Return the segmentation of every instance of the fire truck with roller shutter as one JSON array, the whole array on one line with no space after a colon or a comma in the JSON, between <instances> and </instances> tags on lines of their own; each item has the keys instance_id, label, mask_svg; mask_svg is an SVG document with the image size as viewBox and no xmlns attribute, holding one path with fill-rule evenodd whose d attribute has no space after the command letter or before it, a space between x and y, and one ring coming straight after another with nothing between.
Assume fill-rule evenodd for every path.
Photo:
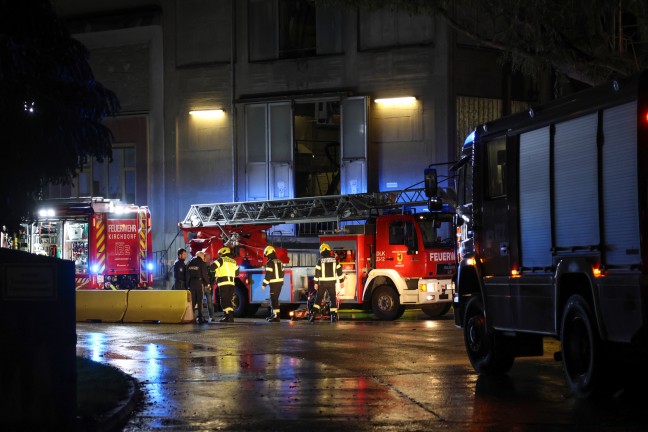
<instances>
[{"instance_id":1,"label":"fire truck with roller shutter","mask_svg":"<svg viewBox=\"0 0 648 432\"><path fill-rule=\"evenodd\" d=\"M151 219L148 207L122 203L118 200L98 197L73 199L53 199L39 202L35 222L25 228L28 232L30 252L75 261L76 289L142 289L151 288L153 284L153 265L151 235Z\"/></svg>"},{"instance_id":2,"label":"fire truck with roller shutter","mask_svg":"<svg viewBox=\"0 0 648 432\"><path fill-rule=\"evenodd\" d=\"M516 357L543 355L543 337L560 339L561 348L555 357L562 360L568 386L576 396L584 398L616 390L624 381L637 379L637 372L645 376L645 357L648 350L648 71L638 75L587 90L480 126L465 140L461 161L454 166L457 182L457 247L459 259L454 307L455 323L463 329L466 349L473 367L481 374L503 374L511 368Z\"/></svg>"},{"instance_id":3,"label":"fire truck with roller shutter","mask_svg":"<svg viewBox=\"0 0 648 432\"><path fill-rule=\"evenodd\" d=\"M454 249L453 208L437 199L432 202L422 194L437 197L437 182L435 169L427 169L426 174L426 188L401 191L260 201L192 205L184 220L180 224L192 255L203 249L216 258L219 249L225 245L234 250L242 274L236 284L233 308L238 316L255 312L259 306L268 304L268 292L261 289L264 263L263 250L269 244L268 235L279 230L297 237L305 225L332 223L336 229L314 236L315 242L308 251L281 247L280 241L271 241L279 257L286 265L286 276L280 299L283 313L306 303L321 243L327 243L338 257L345 276L344 288L338 286L338 295L343 307L359 307L372 310L379 319L390 320L399 318L407 308L420 308L432 318L447 313L452 304L456 263ZM302 262L291 265L293 260L304 261L304 253L310 253L310 262L307 266ZM417 207L428 206L425 212L406 211ZM290 235L282 239L288 243Z\"/></svg>"}]
</instances>

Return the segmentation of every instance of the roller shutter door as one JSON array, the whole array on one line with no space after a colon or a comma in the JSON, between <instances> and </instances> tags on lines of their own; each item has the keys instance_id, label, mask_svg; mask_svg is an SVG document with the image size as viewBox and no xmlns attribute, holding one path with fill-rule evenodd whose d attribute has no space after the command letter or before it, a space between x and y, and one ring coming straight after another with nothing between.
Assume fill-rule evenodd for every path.
<instances>
[{"instance_id":1,"label":"roller shutter door","mask_svg":"<svg viewBox=\"0 0 648 432\"><path fill-rule=\"evenodd\" d=\"M597 180L597 147L596 143L597 125L597 114L593 113L570 121L556 124L555 137L555 206L556 244L559 248L582 247L599 245L598 189Z\"/></svg>"},{"instance_id":2,"label":"roller shutter door","mask_svg":"<svg viewBox=\"0 0 648 432\"><path fill-rule=\"evenodd\" d=\"M519 185L520 201L521 249L522 254L521 259L522 267L550 267L552 262L551 250L551 222L550 189L550 142L549 127L520 135L520 181Z\"/></svg>"},{"instance_id":3,"label":"roller shutter door","mask_svg":"<svg viewBox=\"0 0 648 432\"><path fill-rule=\"evenodd\" d=\"M602 148L603 166L603 186L606 256L606 265L628 265L640 263L639 225L637 163L637 128L636 120L637 112L636 101L607 110L603 113L603 125L604 143Z\"/></svg>"}]
</instances>

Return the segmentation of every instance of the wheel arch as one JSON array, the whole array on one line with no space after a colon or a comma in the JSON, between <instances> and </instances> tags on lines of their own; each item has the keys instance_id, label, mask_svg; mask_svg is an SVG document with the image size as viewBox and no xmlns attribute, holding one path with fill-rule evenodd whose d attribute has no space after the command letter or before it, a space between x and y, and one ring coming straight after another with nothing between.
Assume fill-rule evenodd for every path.
<instances>
[{"instance_id":1,"label":"wheel arch","mask_svg":"<svg viewBox=\"0 0 648 432\"><path fill-rule=\"evenodd\" d=\"M404 285L405 283L395 270L388 270L380 271L372 270L369 274L365 285L365 289L363 293L363 303L365 306L370 308L373 294L376 288L383 285L389 285L400 295L403 288L398 286L399 282Z\"/></svg>"},{"instance_id":2,"label":"wheel arch","mask_svg":"<svg viewBox=\"0 0 648 432\"><path fill-rule=\"evenodd\" d=\"M600 315L600 311L598 297L595 288L596 284L596 280L593 274L591 265L577 261L561 262L557 268L556 277L556 300L555 323L556 333L560 335L563 310L568 300L572 295L577 294L583 297L590 307L594 316L591 318L594 320L601 339L605 339L605 332Z\"/></svg>"},{"instance_id":3,"label":"wheel arch","mask_svg":"<svg viewBox=\"0 0 648 432\"><path fill-rule=\"evenodd\" d=\"M456 276L456 297L459 301L453 303L455 311L455 321L457 325L464 326L464 318L466 305L471 298L476 295L481 295L485 311L486 305L482 281L481 272L476 263L478 261L473 258L464 258L459 265ZM488 323L487 313L485 313L486 322ZM471 263L472 260L475 264Z\"/></svg>"}]
</instances>

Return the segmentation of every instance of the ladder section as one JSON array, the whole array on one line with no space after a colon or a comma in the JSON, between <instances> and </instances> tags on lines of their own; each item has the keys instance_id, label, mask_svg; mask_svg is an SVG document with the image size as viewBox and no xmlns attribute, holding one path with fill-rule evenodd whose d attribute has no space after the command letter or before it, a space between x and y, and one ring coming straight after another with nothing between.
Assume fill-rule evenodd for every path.
<instances>
[{"instance_id":1,"label":"ladder section","mask_svg":"<svg viewBox=\"0 0 648 432\"><path fill-rule=\"evenodd\" d=\"M418 206L427 205L427 199L423 188L397 191L346 195L340 195L260 201L206 204L196 204L191 206L187 215L181 224L183 228L224 225L267 224L324 222L365 219L373 215L377 215L377 210L392 210L399 209L405 206Z\"/></svg>"}]
</instances>

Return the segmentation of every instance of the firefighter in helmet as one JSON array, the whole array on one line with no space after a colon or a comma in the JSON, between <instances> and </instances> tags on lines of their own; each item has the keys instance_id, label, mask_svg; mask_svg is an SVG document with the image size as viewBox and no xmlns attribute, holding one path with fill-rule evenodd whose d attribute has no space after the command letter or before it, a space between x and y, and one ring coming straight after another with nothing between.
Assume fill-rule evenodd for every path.
<instances>
[{"instance_id":1,"label":"firefighter in helmet","mask_svg":"<svg viewBox=\"0 0 648 432\"><path fill-rule=\"evenodd\" d=\"M264 277L262 284L262 289L265 290L266 286L270 285L271 315L266 319L270 322L280 322L280 311L279 298L284 280L284 272L283 263L277 257L275 248L269 245L265 248L263 253L267 260Z\"/></svg>"},{"instance_id":2,"label":"firefighter in helmet","mask_svg":"<svg viewBox=\"0 0 648 432\"><path fill-rule=\"evenodd\" d=\"M337 261L329 245L325 243L320 245L320 252L321 256L315 268L314 283L314 288L317 292L316 299L309 320L314 321L315 317L320 311L320 306L324 297L325 292L328 292L331 315L331 323L338 320L337 310L336 283L339 282L342 289L344 286L344 277L341 266Z\"/></svg>"},{"instance_id":3,"label":"firefighter in helmet","mask_svg":"<svg viewBox=\"0 0 648 432\"><path fill-rule=\"evenodd\" d=\"M225 316L219 321L224 322L234 322L234 310L232 306L232 302L234 293L235 279L239 272L239 268L229 247L222 247L218 252L219 257L214 263L216 266L215 272L219 290L221 304Z\"/></svg>"},{"instance_id":4,"label":"firefighter in helmet","mask_svg":"<svg viewBox=\"0 0 648 432\"><path fill-rule=\"evenodd\" d=\"M187 263L187 278L192 297L192 305L199 310L197 310L197 323L202 324L208 321L204 319L203 312L203 305L204 287L209 284L207 265L204 260L206 255L201 251Z\"/></svg>"}]
</instances>

